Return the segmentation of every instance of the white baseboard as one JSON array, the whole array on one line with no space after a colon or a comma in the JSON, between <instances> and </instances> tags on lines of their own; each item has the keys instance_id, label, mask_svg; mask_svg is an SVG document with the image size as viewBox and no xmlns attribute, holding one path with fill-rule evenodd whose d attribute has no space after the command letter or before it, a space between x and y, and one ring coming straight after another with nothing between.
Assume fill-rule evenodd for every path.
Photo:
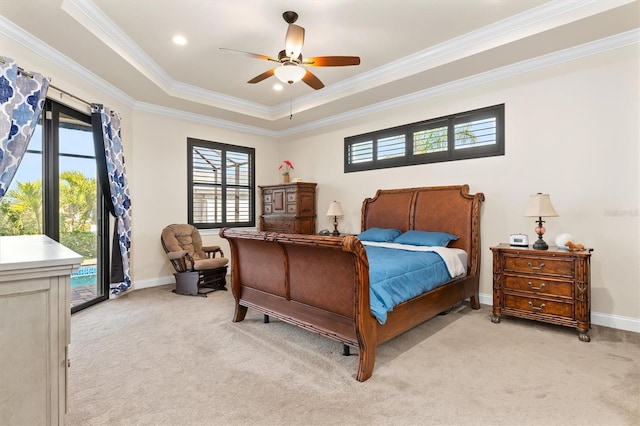
<instances>
[{"instance_id":1,"label":"white baseboard","mask_svg":"<svg viewBox=\"0 0 640 426\"><path fill-rule=\"evenodd\" d=\"M633 318L595 312L591 312L591 320L592 324L618 329L640 333L640 319Z\"/></svg>"},{"instance_id":2,"label":"white baseboard","mask_svg":"<svg viewBox=\"0 0 640 426\"><path fill-rule=\"evenodd\" d=\"M591 312L591 320L592 324L602 326L629 331L640 333L640 319L596 312ZM139 289L171 284L175 284L175 278L172 276L165 276L152 279L134 281L134 289ZM480 303L486 305L493 306L493 298L492 294L480 293Z\"/></svg>"},{"instance_id":3,"label":"white baseboard","mask_svg":"<svg viewBox=\"0 0 640 426\"><path fill-rule=\"evenodd\" d=\"M157 278L144 280L137 280L133 282L133 288L134 290L153 287L165 285L170 284L175 284L175 279L173 275L168 276L160 277Z\"/></svg>"},{"instance_id":4,"label":"white baseboard","mask_svg":"<svg viewBox=\"0 0 640 426\"><path fill-rule=\"evenodd\" d=\"M603 326L618 329L640 333L640 319L596 312L591 311L591 323L594 325ZM493 295L481 293L480 296L480 303L491 306L493 305Z\"/></svg>"}]
</instances>

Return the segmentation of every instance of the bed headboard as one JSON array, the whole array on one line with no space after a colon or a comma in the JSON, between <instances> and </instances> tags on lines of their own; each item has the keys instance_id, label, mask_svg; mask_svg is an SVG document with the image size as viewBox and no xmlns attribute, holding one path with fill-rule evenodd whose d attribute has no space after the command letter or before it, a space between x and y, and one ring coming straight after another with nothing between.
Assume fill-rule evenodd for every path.
<instances>
[{"instance_id":1,"label":"bed headboard","mask_svg":"<svg viewBox=\"0 0 640 426\"><path fill-rule=\"evenodd\" d=\"M450 242L449 247L461 248L467 252L470 272L479 267L480 221L480 205L484 198L484 193L468 194L469 186L465 185L378 190L374 197L365 199L362 206L361 229L365 230L373 227L384 228L395 228L404 232L408 230L417 230L446 232L458 236L459 240Z\"/></svg>"}]
</instances>

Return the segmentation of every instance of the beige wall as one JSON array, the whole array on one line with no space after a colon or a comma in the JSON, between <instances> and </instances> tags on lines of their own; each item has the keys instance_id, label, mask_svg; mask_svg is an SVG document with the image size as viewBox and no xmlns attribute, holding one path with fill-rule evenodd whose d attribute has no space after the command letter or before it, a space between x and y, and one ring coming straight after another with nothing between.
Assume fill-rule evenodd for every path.
<instances>
[{"instance_id":1,"label":"beige wall","mask_svg":"<svg viewBox=\"0 0 640 426\"><path fill-rule=\"evenodd\" d=\"M344 232L359 232L362 199L375 195L377 188L462 184L469 183L471 192L483 192L486 197L482 213L481 243L482 247L481 288L483 303L492 304L492 262L489 246L508 241L510 233L522 232L535 239L533 218L523 217L528 195L538 192L549 193L559 217L546 219L545 241L552 244L557 234L565 232L572 234L577 241L594 248L592 259L592 321L611 325L625 323L639 332L640 304L639 196L640 192L639 161L639 69L638 46L632 46L529 73L440 97L436 97L370 116L360 122L341 126L339 130L283 141L281 150L288 153L302 176L318 183L319 228L331 228L331 220L323 215L332 199L341 202L346 216L340 220L339 229ZM505 156L343 174L343 137L505 102L506 152ZM307 152L319 153L324 161L319 161Z\"/></svg>"},{"instance_id":2,"label":"beige wall","mask_svg":"<svg viewBox=\"0 0 640 426\"><path fill-rule=\"evenodd\" d=\"M160 246L159 233L166 224L186 221L186 137L192 137L257 148L256 181L258 185L276 183L280 178L275 168L285 158L292 160L296 167L293 176L318 183L318 229L331 227L331 221L324 214L331 200L341 201L345 215L338 226L342 232L359 232L361 202L380 188L458 184L468 183L472 192L484 192L486 197L482 215L482 265L481 288L483 303L491 304L491 259L489 246L506 241L510 233L523 232L533 239L534 220L522 216L529 193L548 192L560 217L547 219L546 242L552 242L558 233L567 232L594 249L592 260L592 319L593 323L640 331L640 233L638 209L640 196L639 71L638 46L631 46L410 104L313 131L313 136L296 134L277 141L264 137L219 128L198 122L145 112L122 100L100 91L62 68L3 38L1 54L16 59L23 68L39 71L52 77L54 85L91 102L100 102L119 111L122 117L126 164L133 203L132 275L135 289L172 282L171 269ZM348 136L500 103L506 104L506 156L343 174L343 138ZM204 235L205 243L220 243L228 252L228 245L213 232ZM63 102L73 105L73 100L62 98Z\"/></svg>"},{"instance_id":3,"label":"beige wall","mask_svg":"<svg viewBox=\"0 0 640 426\"><path fill-rule=\"evenodd\" d=\"M132 253L133 257L133 280L136 288L173 282L172 269L160 244L160 232L167 224L187 222L187 141L188 137L256 148L256 183L272 182L275 176L270 166L279 162L277 152L279 144L269 138L221 129L191 121L187 121L143 112L135 112L133 116L134 127L132 141L133 149L132 176L130 180L133 215ZM221 246L226 255L230 253L227 242L218 237L218 230L202 231L203 241L207 244L216 244ZM261 208L258 202L256 208Z\"/></svg>"}]
</instances>

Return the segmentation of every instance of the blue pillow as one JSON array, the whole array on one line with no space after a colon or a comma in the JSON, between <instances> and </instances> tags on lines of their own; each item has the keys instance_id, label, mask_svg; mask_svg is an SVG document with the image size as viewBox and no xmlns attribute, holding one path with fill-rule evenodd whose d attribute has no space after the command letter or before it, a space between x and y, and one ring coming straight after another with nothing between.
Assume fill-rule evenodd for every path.
<instances>
[{"instance_id":1,"label":"blue pillow","mask_svg":"<svg viewBox=\"0 0 640 426\"><path fill-rule=\"evenodd\" d=\"M362 241L379 242L391 242L402 233L400 230L391 228L377 228L373 227L366 230L356 236Z\"/></svg>"},{"instance_id":2,"label":"blue pillow","mask_svg":"<svg viewBox=\"0 0 640 426\"><path fill-rule=\"evenodd\" d=\"M454 235L442 232L433 232L414 230L410 230L397 237L393 242L403 244L423 246L439 246L446 247L449 242L459 239Z\"/></svg>"}]
</instances>

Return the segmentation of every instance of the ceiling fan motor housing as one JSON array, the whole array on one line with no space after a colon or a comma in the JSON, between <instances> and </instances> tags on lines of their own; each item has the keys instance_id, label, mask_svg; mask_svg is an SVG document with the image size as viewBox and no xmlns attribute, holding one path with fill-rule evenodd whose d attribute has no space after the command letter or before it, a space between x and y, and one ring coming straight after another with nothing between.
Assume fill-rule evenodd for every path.
<instances>
[{"instance_id":1,"label":"ceiling fan motor housing","mask_svg":"<svg viewBox=\"0 0 640 426\"><path fill-rule=\"evenodd\" d=\"M302 62L302 54L299 55L298 58L290 58L287 54L285 50L281 50L278 55L278 59L281 63L286 64L286 63L297 64L301 64Z\"/></svg>"}]
</instances>

